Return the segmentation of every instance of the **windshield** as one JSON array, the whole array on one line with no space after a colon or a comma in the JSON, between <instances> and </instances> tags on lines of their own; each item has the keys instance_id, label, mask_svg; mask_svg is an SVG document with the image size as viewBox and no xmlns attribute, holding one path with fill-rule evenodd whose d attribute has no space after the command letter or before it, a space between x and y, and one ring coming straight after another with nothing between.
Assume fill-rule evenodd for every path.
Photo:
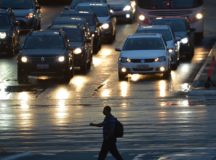
<instances>
[{"instance_id":1,"label":"windshield","mask_svg":"<svg viewBox=\"0 0 216 160\"><path fill-rule=\"evenodd\" d=\"M172 28L173 32L185 32L187 30L186 25L184 20L178 19L160 19L162 20L157 19L155 20L153 20L152 23L154 25L168 25Z\"/></svg>"},{"instance_id":2,"label":"windshield","mask_svg":"<svg viewBox=\"0 0 216 160\"><path fill-rule=\"evenodd\" d=\"M169 41L173 40L173 39L172 35L170 31L166 29L139 29L138 28L137 33L158 33L162 34L163 38L165 41Z\"/></svg>"},{"instance_id":3,"label":"windshield","mask_svg":"<svg viewBox=\"0 0 216 160\"><path fill-rule=\"evenodd\" d=\"M26 39L25 43L23 48L26 49L63 49L64 47L64 43L63 38L57 35L41 35L39 36L31 36Z\"/></svg>"},{"instance_id":4,"label":"windshield","mask_svg":"<svg viewBox=\"0 0 216 160\"><path fill-rule=\"evenodd\" d=\"M128 38L125 43L123 47L123 50L164 50L165 48L162 40L158 38Z\"/></svg>"},{"instance_id":5,"label":"windshield","mask_svg":"<svg viewBox=\"0 0 216 160\"><path fill-rule=\"evenodd\" d=\"M33 1L31 0L0 0L0 8L4 8L5 9L9 8L16 9L29 9L33 8Z\"/></svg>"},{"instance_id":6,"label":"windshield","mask_svg":"<svg viewBox=\"0 0 216 160\"><path fill-rule=\"evenodd\" d=\"M9 24L9 20L7 16L1 16L0 14L0 22L4 22L5 23L0 23L0 28L4 28L2 29L7 28L8 28Z\"/></svg>"},{"instance_id":7,"label":"windshield","mask_svg":"<svg viewBox=\"0 0 216 160\"><path fill-rule=\"evenodd\" d=\"M203 0L185 0L187 1L179 0L137 0L137 3L139 7L146 9L178 9L193 8L198 7L202 5L203 5Z\"/></svg>"},{"instance_id":8,"label":"windshield","mask_svg":"<svg viewBox=\"0 0 216 160\"><path fill-rule=\"evenodd\" d=\"M95 13L97 17L105 17L109 16L109 9L105 6L84 6L78 5L76 8L76 10L81 11L91 11Z\"/></svg>"}]
</instances>

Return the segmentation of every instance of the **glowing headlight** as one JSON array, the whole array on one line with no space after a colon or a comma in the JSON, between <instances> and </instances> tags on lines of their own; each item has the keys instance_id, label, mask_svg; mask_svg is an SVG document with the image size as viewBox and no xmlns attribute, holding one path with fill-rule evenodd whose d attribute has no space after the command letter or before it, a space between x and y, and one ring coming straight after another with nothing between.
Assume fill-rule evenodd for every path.
<instances>
[{"instance_id":1,"label":"glowing headlight","mask_svg":"<svg viewBox=\"0 0 216 160\"><path fill-rule=\"evenodd\" d=\"M32 13L28 13L26 16L27 19L29 19L33 18L34 14Z\"/></svg>"},{"instance_id":2,"label":"glowing headlight","mask_svg":"<svg viewBox=\"0 0 216 160\"><path fill-rule=\"evenodd\" d=\"M197 13L196 15L196 19L199 19L197 20L203 19L203 14L201 13Z\"/></svg>"},{"instance_id":3,"label":"glowing headlight","mask_svg":"<svg viewBox=\"0 0 216 160\"><path fill-rule=\"evenodd\" d=\"M131 5L134 9L136 5L136 1L131 1Z\"/></svg>"},{"instance_id":4,"label":"glowing headlight","mask_svg":"<svg viewBox=\"0 0 216 160\"><path fill-rule=\"evenodd\" d=\"M160 71L163 72L166 70L165 67L161 66L163 67L160 67Z\"/></svg>"},{"instance_id":5,"label":"glowing headlight","mask_svg":"<svg viewBox=\"0 0 216 160\"><path fill-rule=\"evenodd\" d=\"M7 35L5 32L0 32L0 39L5 39Z\"/></svg>"},{"instance_id":6,"label":"glowing headlight","mask_svg":"<svg viewBox=\"0 0 216 160\"><path fill-rule=\"evenodd\" d=\"M58 58L58 62L64 62L65 61L65 57L63 56L59 56Z\"/></svg>"},{"instance_id":7,"label":"glowing headlight","mask_svg":"<svg viewBox=\"0 0 216 160\"><path fill-rule=\"evenodd\" d=\"M111 14L114 13L114 12L111 8L110 11Z\"/></svg>"},{"instance_id":8,"label":"glowing headlight","mask_svg":"<svg viewBox=\"0 0 216 160\"><path fill-rule=\"evenodd\" d=\"M138 19L141 21L144 21L146 17L143 15L139 15Z\"/></svg>"},{"instance_id":9,"label":"glowing headlight","mask_svg":"<svg viewBox=\"0 0 216 160\"><path fill-rule=\"evenodd\" d=\"M28 58L26 56L22 56L21 59L22 64L23 63L27 63L28 62Z\"/></svg>"},{"instance_id":10,"label":"glowing headlight","mask_svg":"<svg viewBox=\"0 0 216 160\"><path fill-rule=\"evenodd\" d=\"M174 49L170 48L168 50L169 53L174 53Z\"/></svg>"},{"instance_id":11,"label":"glowing headlight","mask_svg":"<svg viewBox=\"0 0 216 160\"><path fill-rule=\"evenodd\" d=\"M107 23L106 23L101 26L103 30L104 29L108 29L109 28L109 24Z\"/></svg>"},{"instance_id":12,"label":"glowing headlight","mask_svg":"<svg viewBox=\"0 0 216 160\"><path fill-rule=\"evenodd\" d=\"M185 38L181 39L181 43L186 44L190 41L189 40L186 36Z\"/></svg>"},{"instance_id":13,"label":"glowing headlight","mask_svg":"<svg viewBox=\"0 0 216 160\"><path fill-rule=\"evenodd\" d=\"M125 73L126 71L127 73L127 69L125 68L121 68L121 72Z\"/></svg>"},{"instance_id":14,"label":"glowing headlight","mask_svg":"<svg viewBox=\"0 0 216 160\"><path fill-rule=\"evenodd\" d=\"M82 49L81 48L77 48L72 52L75 54L81 54L82 53Z\"/></svg>"},{"instance_id":15,"label":"glowing headlight","mask_svg":"<svg viewBox=\"0 0 216 160\"><path fill-rule=\"evenodd\" d=\"M162 57L155 58L155 60L153 61L157 62L161 62L166 61L166 57L164 56L160 56Z\"/></svg>"},{"instance_id":16,"label":"glowing headlight","mask_svg":"<svg viewBox=\"0 0 216 160\"><path fill-rule=\"evenodd\" d=\"M123 9L123 11L130 11L131 10L131 6L130 5L126 5Z\"/></svg>"}]
</instances>

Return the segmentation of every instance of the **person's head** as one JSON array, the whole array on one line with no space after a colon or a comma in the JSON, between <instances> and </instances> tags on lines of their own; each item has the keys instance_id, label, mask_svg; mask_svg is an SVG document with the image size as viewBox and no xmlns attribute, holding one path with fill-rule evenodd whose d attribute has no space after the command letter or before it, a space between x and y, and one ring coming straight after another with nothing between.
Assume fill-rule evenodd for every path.
<instances>
[{"instance_id":1,"label":"person's head","mask_svg":"<svg viewBox=\"0 0 216 160\"><path fill-rule=\"evenodd\" d=\"M107 115L111 114L111 107L109 106L105 106L103 110L103 114L107 116Z\"/></svg>"}]
</instances>

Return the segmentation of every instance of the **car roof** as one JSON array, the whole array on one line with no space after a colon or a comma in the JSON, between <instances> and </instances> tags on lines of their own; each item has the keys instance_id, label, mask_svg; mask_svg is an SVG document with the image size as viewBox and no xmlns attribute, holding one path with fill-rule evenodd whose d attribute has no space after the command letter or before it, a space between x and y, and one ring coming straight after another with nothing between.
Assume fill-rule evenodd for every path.
<instances>
[{"instance_id":1,"label":"car roof","mask_svg":"<svg viewBox=\"0 0 216 160\"><path fill-rule=\"evenodd\" d=\"M30 33L30 35L35 36L48 36L57 35L61 35L61 32L60 31L56 31L55 29L55 31L51 30L45 30L41 31L34 31Z\"/></svg>"},{"instance_id":2,"label":"car roof","mask_svg":"<svg viewBox=\"0 0 216 160\"><path fill-rule=\"evenodd\" d=\"M80 3L76 5L79 6L92 6L105 7L109 5L106 3L90 2L86 2L84 3Z\"/></svg>"},{"instance_id":3,"label":"car roof","mask_svg":"<svg viewBox=\"0 0 216 160\"><path fill-rule=\"evenodd\" d=\"M171 29L169 25L149 25L143 26L145 25L141 25L139 26L138 26L137 30L151 29Z\"/></svg>"},{"instance_id":4,"label":"car roof","mask_svg":"<svg viewBox=\"0 0 216 160\"><path fill-rule=\"evenodd\" d=\"M135 33L133 34L128 36L128 38L162 38L162 35L158 33Z\"/></svg>"}]
</instances>

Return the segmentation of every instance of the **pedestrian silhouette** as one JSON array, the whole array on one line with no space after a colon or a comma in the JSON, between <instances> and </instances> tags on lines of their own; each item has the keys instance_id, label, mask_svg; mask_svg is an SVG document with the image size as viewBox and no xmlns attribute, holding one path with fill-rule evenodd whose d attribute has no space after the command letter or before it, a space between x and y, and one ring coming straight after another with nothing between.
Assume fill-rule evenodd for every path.
<instances>
[{"instance_id":1,"label":"pedestrian silhouette","mask_svg":"<svg viewBox=\"0 0 216 160\"><path fill-rule=\"evenodd\" d=\"M119 153L116 145L116 141L117 139L114 133L115 129L116 122L117 120L111 113L111 107L109 106L105 106L103 110L103 114L105 115L104 121L100 123L90 123L90 126L103 127L103 141L99 155L98 160L105 160L106 156L107 156L108 152L110 152L116 160L123 160L123 159Z\"/></svg>"}]
</instances>

